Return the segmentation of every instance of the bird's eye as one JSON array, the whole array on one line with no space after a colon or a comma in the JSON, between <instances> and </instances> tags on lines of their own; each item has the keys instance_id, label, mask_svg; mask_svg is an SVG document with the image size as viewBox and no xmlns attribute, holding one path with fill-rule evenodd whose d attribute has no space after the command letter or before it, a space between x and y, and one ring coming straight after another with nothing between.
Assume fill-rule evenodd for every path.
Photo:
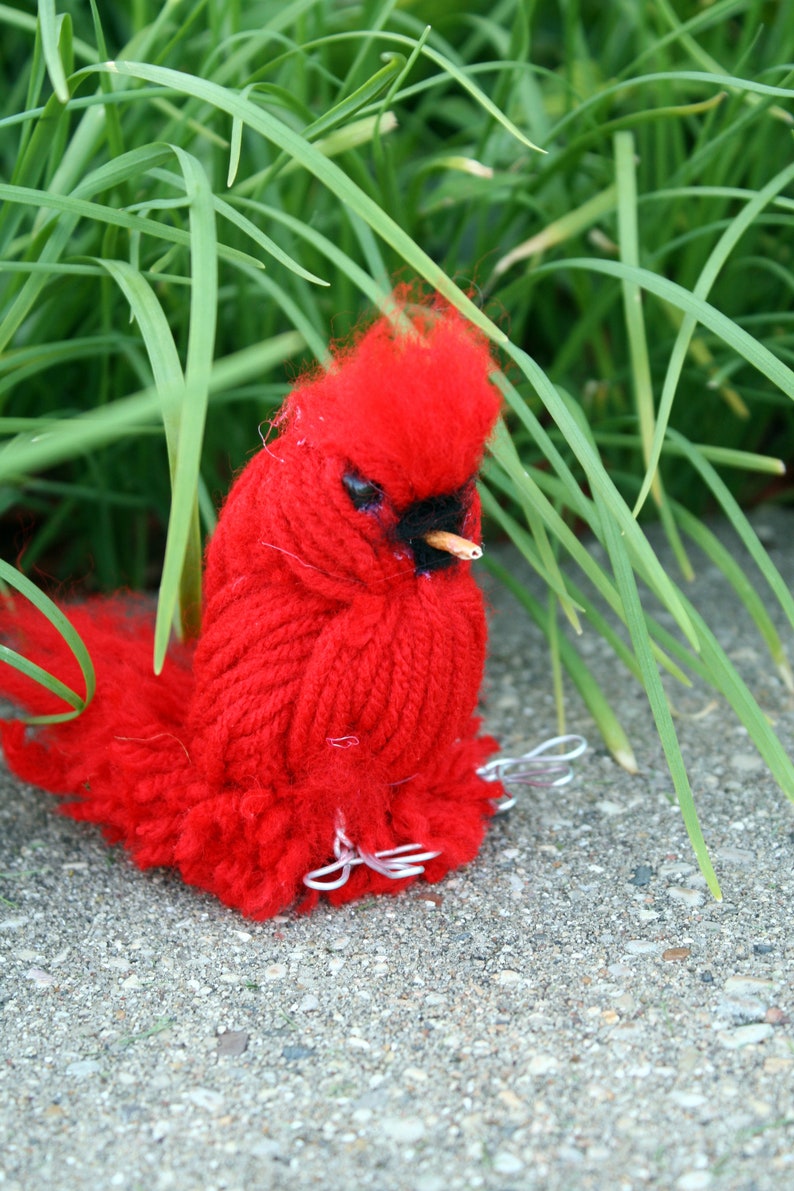
<instances>
[{"instance_id":1,"label":"bird's eye","mask_svg":"<svg viewBox=\"0 0 794 1191\"><path fill-rule=\"evenodd\" d=\"M359 510L365 510L377 507L383 499L383 493L376 485L354 472L346 472L342 478L342 483L354 507Z\"/></svg>"}]
</instances>

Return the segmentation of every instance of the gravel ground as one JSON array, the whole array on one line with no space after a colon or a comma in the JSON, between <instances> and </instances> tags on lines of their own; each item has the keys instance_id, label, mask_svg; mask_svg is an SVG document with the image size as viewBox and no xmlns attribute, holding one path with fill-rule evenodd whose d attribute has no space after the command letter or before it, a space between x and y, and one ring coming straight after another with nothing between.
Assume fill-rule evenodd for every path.
<instances>
[{"instance_id":1,"label":"gravel ground","mask_svg":"<svg viewBox=\"0 0 794 1191\"><path fill-rule=\"evenodd\" d=\"M553 793L530 789L494 826L476 863L437 886L415 886L401 896L253 924L164 873L140 873L92 828L58 817L49 798L4 776L0 785L0 1188L16 1189L244 1189L323 1186L443 1191L447 1188L657 1188L765 1191L794 1186L794 1032L790 1023L794 942L790 932L794 816L731 715L704 690L671 691L702 820L725 896L714 902L693 860L643 696L595 637L583 646L632 735L642 772L631 778L609 760L577 698L570 697L570 726L592 741L572 784ZM485 712L508 752L532 745L555 732L545 646L511 598L488 585L494 607ZM711 566L704 562L692 593L786 741L794 741L794 702L766 662L762 646ZM788 583L794 578L794 516L767 510L757 520Z\"/></svg>"}]
</instances>

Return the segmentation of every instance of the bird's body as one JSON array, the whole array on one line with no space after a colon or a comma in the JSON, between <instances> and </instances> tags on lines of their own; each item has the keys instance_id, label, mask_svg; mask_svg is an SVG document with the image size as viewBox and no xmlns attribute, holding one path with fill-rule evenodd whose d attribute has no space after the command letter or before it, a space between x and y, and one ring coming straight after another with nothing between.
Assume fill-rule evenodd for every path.
<instances>
[{"instance_id":1,"label":"bird's body","mask_svg":"<svg viewBox=\"0 0 794 1191\"><path fill-rule=\"evenodd\" d=\"M254 918L268 917L301 896L311 905L324 887L333 901L402 887L419 871L432 881L476 855L498 791L476 773L497 744L478 735L474 713L484 665L486 636L483 601L466 562L427 541L451 540L468 548L479 539L479 505L473 480L498 409L487 348L455 313L426 310L401 334L383 319L326 373L297 385L279 418L280 434L246 466L229 494L205 558L203 629L196 646L175 646L159 679L151 674L152 627L146 610L113 599L84 605L69 612L97 666L97 696L84 714L70 723L32 730L15 721L4 728L3 743L12 768L32 783L71 797L66 812L102 824L110 839L123 841L141 866L175 865L186 879ZM39 641L34 659L66 681L76 681L55 636ZM10 676L3 689L37 713L52 711L25 678ZM304 877L328 866L333 875L304 883Z\"/></svg>"}]
</instances>

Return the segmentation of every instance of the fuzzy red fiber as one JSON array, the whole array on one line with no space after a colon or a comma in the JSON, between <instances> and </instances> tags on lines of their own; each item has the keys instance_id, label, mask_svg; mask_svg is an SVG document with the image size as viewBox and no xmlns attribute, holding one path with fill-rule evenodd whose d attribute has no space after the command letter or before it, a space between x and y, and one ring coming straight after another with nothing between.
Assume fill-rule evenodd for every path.
<instances>
[{"instance_id":1,"label":"fuzzy red fiber","mask_svg":"<svg viewBox=\"0 0 794 1191\"><path fill-rule=\"evenodd\" d=\"M477 735L476 702L484 668L486 636L483 602L466 561L438 569L419 566L400 526L408 509L454 495L461 508L455 532L479 540L480 510L473 479L499 408L499 395L488 379L492 363L486 343L452 310L413 311L413 332L399 333L382 318L324 374L299 382L278 418L281 433L245 467L230 491L206 555L202 633L195 646L173 646L161 677L152 674L153 623L148 605L124 596L99 599L66 610L95 660L97 696L83 715L65 724L29 727L17 720L2 725L2 742L10 768L27 781L65 797L64 813L101 824L109 840L123 842L141 867L175 865L184 878L253 918L266 918L301 898L306 908L320 897L303 886L303 875L332 861L337 830L367 854L412 843L441 854L425 863L425 879L433 881L476 856L499 789L475 772L497 748L495 740ZM75 688L80 674L58 635L23 602L0 620L3 637ZM372 892L398 892L414 878L392 879L361 863L329 898L337 903ZM63 705L7 666L0 677L1 692L30 712L50 713ZM378 504L357 509L343 481L352 473L375 486Z\"/></svg>"}]
</instances>

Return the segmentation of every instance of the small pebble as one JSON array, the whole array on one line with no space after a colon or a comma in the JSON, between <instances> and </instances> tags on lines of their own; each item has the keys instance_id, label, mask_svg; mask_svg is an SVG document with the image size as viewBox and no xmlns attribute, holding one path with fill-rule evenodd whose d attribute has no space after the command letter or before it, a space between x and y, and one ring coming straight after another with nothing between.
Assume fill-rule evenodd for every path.
<instances>
[{"instance_id":1,"label":"small pebble","mask_svg":"<svg viewBox=\"0 0 794 1191\"><path fill-rule=\"evenodd\" d=\"M66 1074L81 1079L93 1074L100 1072L102 1069L101 1063L95 1059L84 1059L77 1060L69 1064L66 1069Z\"/></svg>"},{"instance_id":2,"label":"small pebble","mask_svg":"<svg viewBox=\"0 0 794 1191\"><path fill-rule=\"evenodd\" d=\"M703 893L699 890L678 886L671 886L666 890L668 897L672 900L677 901L693 907L701 905L703 901Z\"/></svg>"},{"instance_id":3,"label":"small pebble","mask_svg":"<svg viewBox=\"0 0 794 1191\"><path fill-rule=\"evenodd\" d=\"M730 758L729 764L734 770L745 773L754 772L762 768L763 762L760 756L754 753L735 753Z\"/></svg>"},{"instance_id":4,"label":"small pebble","mask_svg":"<svg viewBox=\"0 0 794 1191\"><path fill-rule=\"evenodd\" d=\"M625 807L611 800L602 800L596 804L598 809L605 815L609 817L613 817L625 813Z\"/></svg>"},{"instance_id":5,"label":"small pebble","mask_svg":"<svg viewBox=\"0 0 794 1191\"><path fill-rule=\"evenodd\" d=\"M768 1007L766 1001L756 997L736 995L724 998L718 1004L716 1011L719 1016L728 1017L739 1023L759 1022L764 1020Z\"/></svg>"},{"instance_id":6,"label":"small pebble","mask_svg":"<svg viewBox=\"0 0 794 1191\"><path fill-rule=\"evenodd\" d=\"M748 849L742 849L726 846L716 849L716 855L723 862L735 864L739 866L746 866L752 864L755 859L755 852Z\"/></svg>"},{"instance_id":7,"label":"small pebble","mask_svg":"<svg viewBox=\"0 0 794 1191\"><path fill-rule=\"evenodd\" d=\"M723 1046L729 1049L739 1049L749 1045L759 1044L772 1036L774 1030L772 1025L765 1023L759 1023L740 1026L733 1030L719 1034L719 1038Z\"/></svg>"},{"instance_id":8,"label":"small pebble","mask_svg":"<svg viewBox=\"0 0 794 1191\"><path fill-rule=\"evenodd\" d=\"M493 1160L493 1168L496 1173L501 1174L516 1174L524 1168L524 1163L516 1156L506 1151L500 1151L495 1156Z\"/></svg>"},{"instance_id":9,"label":"small pebble","mask_svg":"<svg viewBox=\"0 0 794 1191\"><path fill-rule=\"evenodd\" d=\"M253 1145L249 1151L252 1156L260 1158L273 1159L277 1158L281 1152L281 1148L278 1142L270 1138L264 1138Z\"/></svg>"},{"instance_id":10,"label":"small pebble","mask_svg":"<svg viewBox=\"0 0 794 1191\"><path fill-rule=\"evenodd\" d=\"M707 1102L707 1097L701 1093L681 1091L673 1091L670 1096L673 1101L682 1107L687 1108L693 1108L700 1107Z\"/></svg>"},{"instance_id":11,"label":"small pebble","mask_svg":"<svg viewBox=\"0 0 794 1191\"><path fill-rule=\"evenodd\" d=\"M774 1006L768 1009L764 1017L765 1022L772 1025L780 1025L787 1024L789 1019L785 1011L778 1007Z\"/></svg>"},{"instance_id":12,"label":"small pebble","mask_svg":"<svg viewBox=\"0 0 794 1191\"><path fill-rule=\"evenodd\" d=\"M440 1176L432 1174L422 1174L417 1179L414 1185L414 1191L445 1191L449 1184L446 1179Z\"/></svg>"},{"instance_id":13,"label":"small pebble","mask_svg":"<svg viewBox=\"0 0 794 1191\"><path fill-rule=\"evenodd\" d=\"M774 945L767 943L757 943L753 945L753 950L755 954L760 955L770 954L775 950Z\"/></svg>"},{"instance_id":14,"label":"small pebble","mask_svg":"<svg viewBox=\"0 0 794 1191\"><path fill-rule=\"evenodd\" d=\"M265 970L264 975L267 980L276 980L283 979L287 973L287 969L286 965L279 963L275 963L268 966Z\"/></svg>"},{"instance_id":15,"label":"small pebble","mask_svg":"<svg viewBox=\"0 0 794 1191\"><path fill-rule=\"evenodd\" d=\"M644 940L629 940L625 946L626 952L631 955L637 955L654 954L659 952L660 946L658 943Z\"/></svg>"},{"instance_id":16,"label":"small pebble","mask_svg":"<svg viewBox=\"0 0 794 1191\"><path fill-rule=\"evenodd\" d=\"M286 1061L291 1062L307 1058L314 1054L316 1048L299 1045L288 1045L283 1048L281 1054Z\"/></svg>"},{"instance_id":17,"label":"small pebble","mask_svg":"<svg viewBox=\"0 0 794 1191\"><path fill-rule=\"evenodd\" d=\"M726 979L724 986L725 993L736 994L762 995L774 986L774 982L768 978L738 975L734 975Z\"/></svg>"},{"instance_id":18,"label":"small pebble","mask_svg":"<svg viewBox=\"0 0 794 1191\"><path fill-rule=\"evenodd\" d=\"M347 1048L362 1050L370 1050L371 1048L370 1043L365 1039L357 1035L349 1035L346 1041Z\"/></svg>"},{"instance_id":19,"label":"small pebble","mask_svg":"<svg viewBox=\"0 0 794 1191\"><path fill-rule=\"evenodd\" d=\"M424 1122L419 1117L385 1117L381 1124L381 1131L394 1141L409 1143L417 1142L424 1136L426 1129Z\"/></svg>"},{"instance_id":20,"label":"small pebble","mask_svg":"<svg viewBox=\"0 0 794 1191\"><path fill-rule=\"evenodd\" d=\"M653 874L652 868L648 865L638 865L633 869L633 874L628 883L638 887L645 887L649 885Z\"/></svg>"},{"instance_id":21,"label":"small pebble","mask_svg":"<svg viewBox=\"0 0 794 1191\"><path fill-rule=\"evenodd\" d=\"M193 1104L207 1111L214 1112L220 1111L224 1103L224 1098L222 1094L214 1090L202 1087L197 1087L185 1093L185 1098Z\"/></svg>"},{"instance_id":22,"label":"small pebble","mask_svg":"<svg viewBox=\"0 0 794 1191\"><path fill-rule=\"evenodd\" d=\"M686 1172L678 1178L675 1184L676 1191L703 1191L711 1185L713 1178L711 1172L704 1170L694 1170Z\"/></svg>"},{"instance_id":23,"label":"small pebble","mask_svg":"<svg viewBox=\"0 0 794 1191\"><path fill-rule=\"evenodd\" d=\"M695 866L683 860L675 860L661 865L658 871L660 876L664 877L675 875L683 876L695 872Z\"/></svg>"},{"instance_id":24,"label":"small pebble","mask_svg":"<svg viewBox=\"0 0 794 1191\"><path fill-rule=\"evenodd\" d=\"M544 1075L556 1070L558 1066L558 1061L554 1055L542 1053L533 1056L529 1061L528 1068L529 1073L533 1075Z\"/></svg>"},{"instance_id":25,"label":"small pebble","mask_svg":"<svg viewBox=\"0 0 794 1191\"><path fill-rule=\"evenodd\" d=\"M47 987L54 984L56 978L49 973L38 967L32 967L25 975L39 987Z\"/></svg>"},{"instance_id":26,"label":"small pebble","mask_svg":"<svg viewBox=\"0 0 794 1191\"><path fill-rule=\"evenodd\" d=\"M246 1051L249 1040L249 1034L245 1031L241 1031L227 1030L218 1036L217 1047L217 1052L219 1056L226 1057L236 1057L241 1055Z\"/></svg>"},{"instance_id":27,"label":"small pebble","mask_svg":"<svg viewBox=\"0 0 794 1191\"><path fill-rule=\"evenodd\" d=\"M689 957L691 953L691 949L687 947L673 947L665 950L662 954L663 961L680 961Z\"/></svg>"}]
</instances>

